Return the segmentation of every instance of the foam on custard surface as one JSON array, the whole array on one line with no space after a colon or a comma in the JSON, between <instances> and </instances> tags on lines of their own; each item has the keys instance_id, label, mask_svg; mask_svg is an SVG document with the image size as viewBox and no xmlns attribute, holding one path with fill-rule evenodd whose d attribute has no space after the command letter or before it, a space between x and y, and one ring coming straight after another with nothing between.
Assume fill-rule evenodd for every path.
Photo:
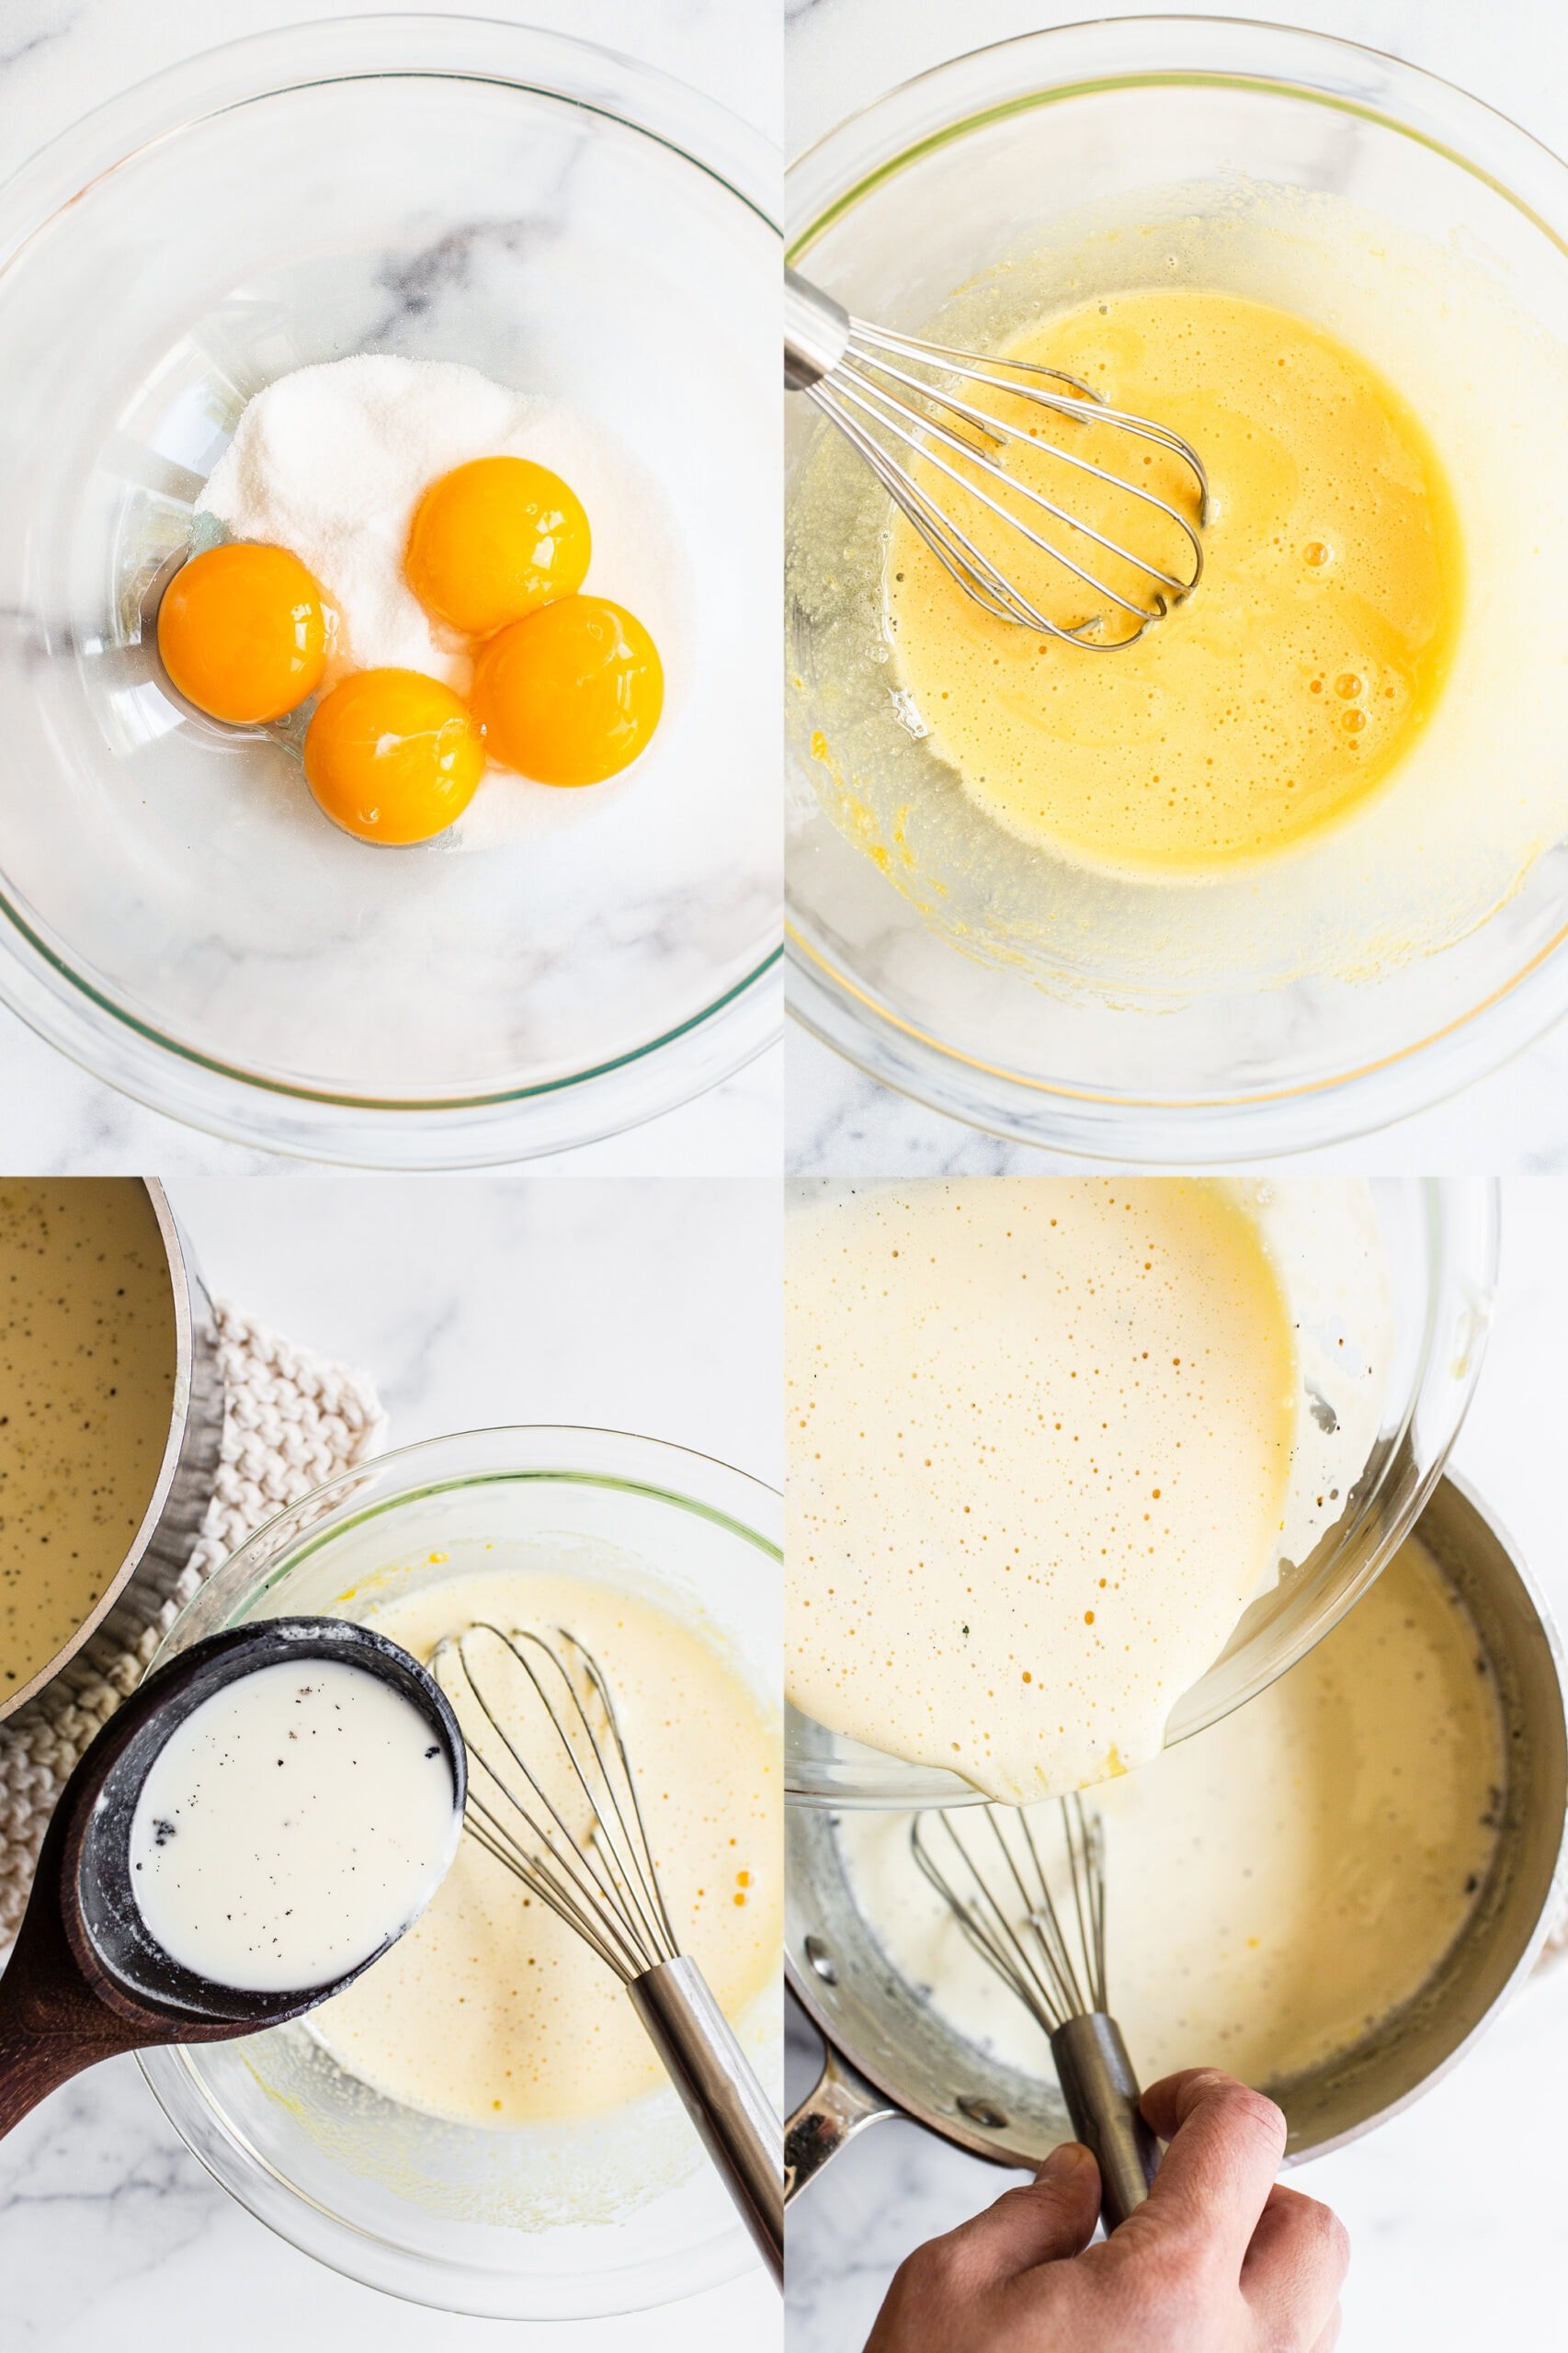
<instances>
[{"instance_id":1,"label":"foam on custard surface","mask_svg":"<svg viewBox=\"0 0 1568 2353\"><path fill-rule=\"evenodd\" d=\"M1335 2059L1419 1994L1453 1944L1480 1895L1492 1859L1506 1765L1499 1699L1476 1631L1456 1592L1418 1542L1409 1541L1344 1621L1288 1674L1232 1715L1093 1795L1106 1838L1110 1998L1142 2081L1193 2064L1217 2065L1267 2089ZM1002 2063L1037 2077L1050 2073L1049 2048L1025 2010L979 1960L912 1860L909 1814L846 1815L837 1836L858 1901L894 1970L961 2034ZM1061 1864L1060 1810L1051 1803L1029 1817L1049 1871Z\"/></svg>"},{"instance_id":2,"label":"foam on custard surface","mask_svg":"<svg viewBox=\"0 0 1568 2353\"><path fill-rule=\"evenodd\" d=\"M1300 1382L1291 1317L1258 1222L1230 1189L1202 1180L986 1179L807 1196L790 1219L787 1252L787 1684L795 1705L828 1728L912 1761L950 1768L1010 1802L1102 1779L1157 1752L1172 1706L1216 1658L1277 1556L1289 1517Z\"/></svg>"},{"instance_id":3,"label":"foam on custard surface","mask_svg":"<svg viewBox=\"0 0 1568 2353\"><path fill-rule=\"evenodd\" d=\"M973 800L1023 838L1107 870L1195 876L1289 849L1351 811L1403 756L1438 699L1457 626L1462 569L1453 504L1436 453L1410 406L1343 342L1273 305L1220 291L1145 288L1079 305L1010 340L1000 357L1064 369L1122 409L1154 418L1184 436L1203 458L1214 507L1199 587L1132 647L1096 654L992 619L966 597L902 515L892 526L887 559L888 622L903 688ZM1014 478L1183 578L1192 560L1175 526L1145 506L1024 443L1007 452ZM1110 428L1068 424L1005 392L979 400L1014 433L1057 444L1196 515L1193 477L1179 460ZM937 482L985 552L1063 625L1106 610L1114 634L1126 626L1115 610L952 489ZM1113 586L1146 604L1151 588L1084 538L1013 501L1014 510Z\"/></svg>"},{"instance_id":4,"label":"foam on custard surface","mask_svg":"<svg viewBox=\"0 0 1568 2353\"><path fill-rule=\"evenodd\" d=\"M368 1621L426 1660L443 1637L486 1620L505 1628L567 1626L597 1658L616 1700L672 1922L732 2021L739 2024L776 1973L782 1930L782 1871L778 1729L711 1640L647 1598L583 1576L504 1570L460 1574L381 1602ZM579 1938L495 1859L466 1836L433 1903L404 1937L356 1984L312 2016L312 2030L339 2065L390 2098L438 2118L503 2128L604 2114L660 2088L667 2079L619 1983Z\"/></svg>"}]
</instances>

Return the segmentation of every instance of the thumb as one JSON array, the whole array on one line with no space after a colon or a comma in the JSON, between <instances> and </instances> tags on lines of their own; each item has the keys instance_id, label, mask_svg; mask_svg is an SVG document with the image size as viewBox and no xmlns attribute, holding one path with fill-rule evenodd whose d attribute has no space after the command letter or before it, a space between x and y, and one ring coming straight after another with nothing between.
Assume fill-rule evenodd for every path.
<instances>
[{"instance_id":1,"label":"thumb","mask_svg":"<svg viewBox=\"0 0 1568 2353\"><path fill-rule=\"evenodd\" d=\"M1098 2165L1090 2148L1074 2141L1053 2150L1039 2170L1033 2188L1023 2193L1031 2200L1038 2221L1038 2243L1029 2260L1036 2264L1071 2257L1082 2252L1093 2238L1100 2217L1101 2182Z\"/></svg>"},{"instance_id":2,"label":"thumb","mask_svg":"<svg viewBox=\"0 0 1568 2353\"><path fill-rule=\"evenodd\" d=\"M960 2256L964 2272L974 2281L997 2282L1038 2265L1078 2256L1092 2239L1099 2215L1100 2184L1098 2166L1092 2153L1080 2143L1069 2143L1057 2147L1044 2162L1032 2184L1010 2189L972 2220L949 2235L954 2256Z\"/></svg>"}]
</instances>

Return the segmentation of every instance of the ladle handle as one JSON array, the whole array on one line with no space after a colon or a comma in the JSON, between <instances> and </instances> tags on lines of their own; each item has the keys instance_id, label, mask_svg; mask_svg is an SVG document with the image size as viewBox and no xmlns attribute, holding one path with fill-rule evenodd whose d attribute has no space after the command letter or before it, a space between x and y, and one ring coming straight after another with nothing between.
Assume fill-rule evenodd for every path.
<instances>
[{"instance_id":1,"label":"ladle handle","mask_svg":"<svg viewBox=\"0 0 1568 2353\"><path fill-rule=\"evenodd\" d=\"M683 1955L629 1982L631 1998L761 2256L778 2283L783 2273L783 2132L779 2120L695 1961Z\"/></svg>"},{"instance_id":2,"label":"ladle handle","mask_svg":"<svg viewBox=\"0 0 1568 2353\"><path fill-rule=\"evenodd\" d=\"M0 2138L6 2134L54 2090L98 2061L138 2046L145 2038L88 1996L77 2001L73 1988L39 1987L25 1951L17 1950L0 1979Z\"/></svg>"},{"instance_id":3,"label":"ladle handle","mask_svg":"<svg viewBox=\"0 0 1568 2353\"><path fill-rule=\"evenodd\" d=\"M1103 2220L1108 2234L1146 2200L1158 2163L1158 2142L1140 2112L1140 2087L1118 2025L1109 2016L1097 2012L1068 2020L1051 2037L1051 2047L1062 2092L1077 2137L1093 2151L1100 2168Z\"/></svg>"}]
</instances>

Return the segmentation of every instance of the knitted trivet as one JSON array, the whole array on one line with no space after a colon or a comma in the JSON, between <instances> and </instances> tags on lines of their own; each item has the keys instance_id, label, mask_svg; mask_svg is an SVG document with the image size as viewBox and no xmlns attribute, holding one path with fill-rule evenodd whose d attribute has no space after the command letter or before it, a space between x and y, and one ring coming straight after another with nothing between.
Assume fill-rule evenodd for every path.
<instances>
[{"instance_id":1,"label":"knitted trivet","mask_svg":"<svg viewBox=\"0 0 1568 2353\"><path fill-rule=\"evenodd\" d=\"M200 1535L181 1571L143 1570L142 1582L151 1578L149 1622L131 1648L119 1641L89 1643L60 1676L0 1727L0 1954L8 1946L20 1922L46 1824L70 1771L95 1733L138 1683L178 1612L216 1568L264 1521L315 1487L381 1450L387 1424L373 1387L364 1375L302 1351L220 1303L215 1310L225 1404L220 1465Z\"/></svg>"}]
</instances>

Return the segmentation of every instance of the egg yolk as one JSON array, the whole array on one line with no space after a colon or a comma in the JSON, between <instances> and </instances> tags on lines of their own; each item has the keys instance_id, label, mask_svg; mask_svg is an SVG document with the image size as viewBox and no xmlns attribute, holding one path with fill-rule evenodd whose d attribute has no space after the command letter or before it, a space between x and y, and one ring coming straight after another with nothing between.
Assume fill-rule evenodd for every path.
<instances>
[{"instance_id":1,"label":"egg yolk","mask_svg":"<svg viewBox=\"0 0 1568 2353\"><path fill-rule=\"evenodd\" d=\"M342 681L321 703L308 727L303 750L306 777L319 807L342 828L363 840L384 845L406 845L429 839L451 824L470 803L485 770L485 753L480 731L466 705L448 687L422 673L392 667L357 672Z\"/></svg>"},{"instance_id":2,"label":"egg yolk","mask_svg":"<svg viewBox=\"0 0 1568 2353\"><path fill-rule=\"evenodd\" d=\"M234 541L196 555L183 565L164 593L157 616L159 654L172 684L189 701L215 719L233 723L255 723L281 717L310 697L321 681L327 654L328 619L322 587L296 556L276 545Z\"/></svg>"},{"instance_id":3,"label":"egg yolk","mask_svg":"<svg viewBox=\"0 0 1568 2353\"><path fill-rule=\"evenodd\" d=\"M561 598L504 630L481 650L472 694L492 758L530 779L555 786L581 786L599 782L625 768L648 745L664 707L664 681L660 658L646 628L623 608L600 598L574 596Z\"/></svg>"},{"instance_id":4,"label":"egg yolk","mask_svg":"<svg viewBox=\"0 0 1568 2353\"><path fill-rule=\"evenodd\" d=\"M483 639L542 606L579 589L587 573L591 541L586 514L567 483L551 471L528 460L505 456L478 460L447 473L426 492L415 515L403 565L409 584L426 609L462 634Z\"/></svg>"}]
</instances>

